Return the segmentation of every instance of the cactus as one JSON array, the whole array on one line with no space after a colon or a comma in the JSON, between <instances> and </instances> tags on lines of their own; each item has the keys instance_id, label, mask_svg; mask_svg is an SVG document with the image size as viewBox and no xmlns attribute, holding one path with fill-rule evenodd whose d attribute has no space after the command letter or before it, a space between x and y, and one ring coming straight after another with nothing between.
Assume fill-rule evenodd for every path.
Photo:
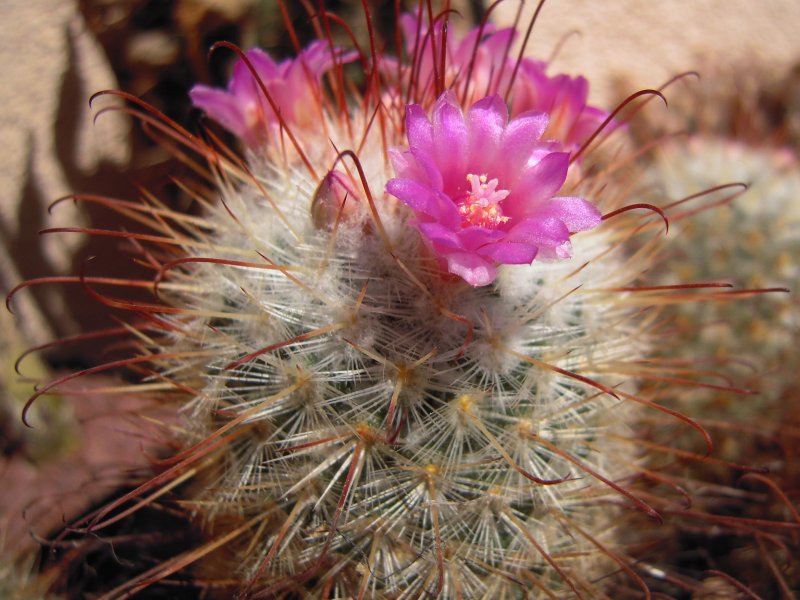
<instances>
[{"instance_id":1,"label":"cactus","mask_svg":"<svg viewBox=\"0 0 800 600\"><path fill-rule=\"evenodd\" d=\"M676 396L670 406L688 413L713 431L717 458L730 462L697 461L658 469L660 475L679 485L693 498L689 520L671 519L666 527L651 532L649 542L661 549L647 556L662 574L684 571L689 563L704 583L691 591L701 597L730 597L748 593L764 597L793 598L798 588L797 552L797 503L790 491L797 488L798 474L793 460L800 438L797 422L797 347L800 324L797 295L800 218L797 201L800 190L792 107L797 104L793 86L797 74L779 77L765 65L751 64L721 68L710 65L699 82L689 81L690 87L674 97L670 119L650 123L651 135L664 129L689 130L690 140L671 138L660 145L647 166L647 179L673 200L700 193L699 203L671 221L676 234L671 268L651 272L653 281L662 285L684 280L728 281L754 289L785 285L784 293L759 295L744 305L737 303L679 303L670 314L683 345L665 351L675 360L725 366L725 371L755 394L735 397L707 385ZM658 434L639 433L652 441L669 440L674 433L668 427ZM703 192L724 183L734 184L712 193ZM685 451L701 452L697 444L685 444Z\"/></svg>"},{"instance_id":2,"label":"cactus","mask_svg":"<svg viewBox=\"0 0 800 600\"><path fill-rule=\"evenodd\" d=\"M139 508L175 494L179 506L205 528L207 541L117 586L109 597L136 592L191 565L193 581L247 597L478 598L597 596L606 584L602 577L620 570L646 594L646 587L619 546L615 521L632 509L658 521L658 510L628 487L643 462L630 427L643 412L661 414L705 435L697 424L638 392L660 332L659 307L705 291L700 287L637 285L662 247L664 210L637 201L635 170L618 116L588 105L585 79L548 75L547 64L507 54L515 32L482 25L460 40L443 26L444 14L430 22L420 15L403 17L406 51L397 58L343 51L322 40L282 63L256 49L240 54L227 90L196 86L192 101L247 146L245 161L223 146L213 131L200 137L144 107L139 118L205 177L205 189L186 189L203 209L200 217L172 211L146 193L140 203L76 196L114 208L148 229L105 234L133 241L138 261L153 271L150 300L118 298L101 286L119 281L80 274L88 295L108 307L126 310L135 352L40 387L28 404L70 379L112 369L129 368L140 376L139 390L181 413L173 434L181 446L153 479L111 502L80 525L96 535ZM366 81L360 93L344 77L343 65L357 60L366 66Z\"/></svg>"},{"instance_id":3,"label":"cactus","mask_svg":"<svg viewBox=\"0 0 800 600\"><path fill-rule=\"evenodd\" d=\"M663 347L659 353L676 364L710 369L706 383L672 395L666 406L688 414L713 435L715 451L711 460L696 460L705 450L699 439L675 441L680 434L671 424L639 423L635 436L656 450L641 465L657 473L649 489L636 489L639 495L657 494L664 502L671 497L673 506L663 511L665 526L645 530L636 520L620 528L629 546L647 550L633 551L641 568L650 565L655 591L714 598L740 597L795 598L800 582L797 566L797 503L790 490L797 489L797 470L793 465L800 438L797 422L797 344L800 325L796 292L799 214L796 207L800 178L792 153L784 149L749 147L740 141L698 134L685 143L667 142L658 149L646 175L675 200L700 194L702 201L671 221L675 234L670 268L652 270L651 281L664 286L679 281L722 281L757 289L782 292L761 294L745 303L679 303L667 313L682 344ZM732 395L723 379L712 379L714 371L723 372L746 394ZM703 191L731 181L732 185L710 195ZM681 453L665 449L677 445ZM670 462L669 455L682 460Z\"/></svg>"},{"instance_id":4,"label":"cactus","mask_svg":"<svg viewBox=\"0 0 800 600\"><path fill-rule=\"evenodd\" d=\"M718 279L735 274L736 282L752 289L778 285L790 286L800 275L796 259L799 250L800 214L796 200L800 191L800 178L793 155L787 150L764 148L753 149L735 141L696 135L680 151L670 144L662 148L654 165L655 177L664 182L667 193L673 197L681 197L712 186L712 181L741 181L749 184L749 189L726 205L715 210L702 212L683 227L683 235L681 276L693 279ZM758 348L757 356L749 359L760 376L780 369L794 352L800 324L795 301L785 295L765 297L751 304L747 312L732 304L709 314L708 307L684 306L680 312L682 320L713 323L699 329L693 347L708 356L731 360L750 348ZM782 390L780 385L765 386L762 402L772 402Z\"/></svg>"}]
</instances>

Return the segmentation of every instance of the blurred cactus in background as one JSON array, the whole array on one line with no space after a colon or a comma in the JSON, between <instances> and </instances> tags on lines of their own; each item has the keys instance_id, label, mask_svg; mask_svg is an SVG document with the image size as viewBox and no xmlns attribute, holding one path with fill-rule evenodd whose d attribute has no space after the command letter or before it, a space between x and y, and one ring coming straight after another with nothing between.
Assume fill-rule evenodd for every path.
<instances>
[{"instance_id":1,"label":"blurred cactus in background","mask_svg":"<svg viewBox=\"0 0 800 600\"><path fill-rule=\"evenodd\" d=\"M670 143L661 147L653 166L654 180L660 182L669 198L682 198L725 182L741 182L749 188L726 196L720 193L709 201L724 200L724 205L700 212L680 228L682 238L676 251L681 268L663 280L729 280L749 288L790 287L800 278L800 201L800 172L795 154L787 148L748 145L734 138L696 134L685 144ZM734 410L736 417L752 416L767 402L774 402L790 381L781 384L782 379L793 376L800 325L800 308L795 294L767 295L744 306L733 304L717 307L687 304L680 309L678 318L696 343L691 346L707 356L739 364L742 374L752 373L756 381L765 383L760 399L738 403L742 411Z\"/></svg>"},{"instance_id":2,"label":"blurred cactus in background","mask_svg":"<svg viewBox=\"0 0 800 600\"><path fill-rule=\"evenodd\" d=\"M634 130L642 139L668 134L649 162L648 177L657 192L675 200L699 194L700 204L684 211L689 218L676 220L671 264L653 269L652 279L662 284L683 280L727 281L750 288L787 288L788 293L764 294L745 303L703 304L685 303L671 308L676 334L684 343L663 352L691 363L701 359L710 368L722 368L742 386L756 393L736 397L707 385L676 397L672 407L690 414L714 432L716 455L731 462L729 468L703 461L669 465L664 471L681 475L677 480L693 498L689 522L674 519L654 537L661 540L661 549L650 556L663 572L707 572L704 586L694 592L704 597L727 597L744 594L734 579L760 597L793 598L800 583L796 560L798 544L789 524L798 522L797 492L800 481L796 458L800 442L798 380L800 329L800 302L796 293L800 274L800 177L798 123L800 112L797 70L778 73L764 65L748 64L726 69L708 65L699 81L686 78L674 91L668 118L638 121ZM691 444L683 448L694 453L702 449Z\"/></svg>"}]
</instances>

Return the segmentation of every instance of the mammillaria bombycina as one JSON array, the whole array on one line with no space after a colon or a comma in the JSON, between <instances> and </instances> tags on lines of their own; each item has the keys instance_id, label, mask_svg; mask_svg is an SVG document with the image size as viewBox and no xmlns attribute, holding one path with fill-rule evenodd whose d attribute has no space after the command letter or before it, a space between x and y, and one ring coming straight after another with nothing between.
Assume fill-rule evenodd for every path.
<instances>
[{"instance_id":1,"label":"mammillaria bombycina","mask_svg":"<svg viewBox=\"0 0 800 600\"><path fill-rule=\"evenodd\" d=\"M586 79L546 74L546 64L509 54L514 32L481 26L459 40L443 26L452 13L444 9L431 27L419 17L402 17L407 51L388 58L373 28L368 51L357 50L364 72L352 78L336 65L355 57L324 38L284 61L223 44L240 56L226 90L196 86L191 99L214 121L239 138L244 158L213 135L195 135L145 106L139 115L149 131L199 172L201 184L180 186L199 208L190 215L170 208L147 191L140 202L76 195L75 199L114 208L134 222L123 231L88 231L130 243L136 266L150 269L151 279L88 275L66 278L126 320L98 336L124 336L92 366L38 387L27 404L79 377L123 369L128 380L103 392L141 395L174 415L163 422L171 455L154 464L151 476L63 533L69 546L81 532L91 544L107 535L115 557L141 568L130 579L116 578L104 597L126 597L149 587L192 589L226 598L413 599L646 597L668 577L632 555L646 543L624 539L626 515L645 515L651 527L683 506L683 483L648 468L647 453L691 459L678 447L690 432L710 451L710 436L700 424L666 405L677 388L706 385L720 393L737 391L725 377L654 353L654 348L677 344L663 324L662 307L692 299L717 300L721 283L648 285L647 272L664 257L665 219L686 217L691 199L654 206L643 202L636 186L638 152L604 110L587 105ZM147 508L192 520L194 536L179 537L169 526L143 536L111 531ZM155 564L144 564L170 535L189 546ZM651 444L648 429L674 432L675 447ZM322 10L314 18L322 33L344 25ZM640 478L663 484L657 493L637 492ZM118 297L108 286L134 289L133 299Z\"/></svg>"}]
</instances>

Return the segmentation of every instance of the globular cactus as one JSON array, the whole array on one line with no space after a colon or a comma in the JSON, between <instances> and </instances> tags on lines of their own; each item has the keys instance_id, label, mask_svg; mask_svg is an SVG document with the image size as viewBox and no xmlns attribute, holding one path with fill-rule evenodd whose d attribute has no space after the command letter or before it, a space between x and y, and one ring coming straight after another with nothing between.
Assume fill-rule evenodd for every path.
<instances>
[{"instance_id":1,"label":"globular cactus","mask_svg":"<svg viewBox=\"0 0 800 600\"><path fill-rule=\"evenodd\" d=\"M797 294L800 217L797 201L800 193L800 174L794 154L786 148L754 147L735 139L700 132L687 139L667 141L656 150L646 176L673 201L695 196L695 204L674 210L671 222L675 235L669 268L653 268L650 280L662 286L682 281L714 281L764 291L746 302L677 303L666 314L681 345L668 345L657 353L689 369L709 369L705 383L672 395L667 406L690 415L713 435L716 452L711 460L692 460L705 451L701 439L681 440L673 456L684 460L669 464L670 450L658 450L641 465L657 471L661 481L658 493L685 495L683 506L666 511L666 524L641 536L641 529L632 523L626 536L630 544L650 548L641 558L652 565L664 591L682 588L698 597L721 598L745 596L795 598L800 580L797 567L798 539L797 469L794 465L800 438L797 422L797 344L800 337L800 315ZM657 428L644 421L636 435L656 448L675 445L677 432L672 425ZM689 583L676 584L675 572L690 576ZM744 394L730 394L729 385L734 380ZM720 300L738 293L721 289ZM728 379L714 376L725 372Z\"/></svg>"},{"instance_id":2,"label":"globular cactus","mask_svg":"<svg viewBox=\"0 0 800 600\"><path fill-rule=\"evenodd\" d=\"M786 287L792 293L764 295L745 309L736 304L712 307L687 303L676 312L692 343L684 346L723 361L745 363L753 373L754 386L764 387L759 400L751 403L757 412L792 386L794 354L800 328L796 290L792 289L800 274L798 263L800 216L797 200L800 188L796 115L798 111L797 68L782 72L755 59L744 64L725 66L707 64L700 79L686 78L675 92L668 118L640 121L637 126L648 131L647 136L679 131L690 136L665 140L654 153L647 169L649 178L662 194L673 200L696 194L704 196L690 210L694 214L679 225L681 239L674 251L680 267L659 276L661 284L685 279L726 280L751 288ZM721 184L729 186L714 193L703 193ZM759 386L758 378L768 377L768 385Z\"/></svg>"},{"instance_id":3,"label":"globular cactus","mask_svg":"<svg viewBox=\"0 0 800 600\"><path fill-rule=\"evenodd\" d=\"M795 556L798 552L797 468L795 462L800 435L797 423L798 356L796 350L800 334L800 306L797 295L800 218L800 170L797 159L797 115L796 72L778 76L766 65L755 63L721 68L709 64L700 81L687 80L682 91L674 94L669 118L649 122L650 136L671 130L685 133L679 137L667 136L648 162L646 178L672 201L694 196L695 205L684 205L671 219L675 237L670 268L653 270L651 280L662 285L686 280L727 281L750 288L781 292L761 294L745 303L681 303L670 314L683 345L662 352L676 360L723 369L751 393L734 397L712 385L697 387L675 397L669 406L688 413L711 430L717 450L714 461L695 461L658 470L692 496L692 506L659 530L652 530L650 542L659 549L648 557L663 574L686 570L687 563L703 584L692 592L700 597L730 597L745 594L785 598L795 598L800 580ZM657 437L669 441L674 432L664 428ZM684 444L686 452L701 452L699 444Z\"/></svg>"},{"instance_id":4,"label":"globular cactus","mask_svg":"<svg viewBox=\"0 0 800 600\"><path fill-rule=\"evenodd\" d=\"M629 558L617 548L619 514L635 510L658 522L658 510L629 490L643 459L630 427L640 413L661 414L703 434L703 428L638 391L654 370L646 361L660 337L659 308L704 290L673 285L641 287L638 280L659 255L665 212L632 196L637 180L620 117L588 105L585 79L548 75L546 64L508 54L515 32L482 25L460 40L444 26L448 14L403 16L406 49L395 59L373 51L345 52L322 39L283 63L256 49L240 54L227 90L196 86L192 101L246 145L246 161L224 147L213 133L198 137L144 107L139 115L152 132L199 170L207 185L187 190L203 209L199 216L169 210L148 194L139 205L95 196L76 199L108 205L148 228L105 234L132 240L140 263L152 270L151 300L117 298L100 286L119 281L80 274L85 289L98 302L134 315L126 322L137 351L40 388L31 400L78 376L127 366L140 376L139 391L175 408L182 418L172 429L182 445L154 478L109 504L81 526L97 535L130 513L169 496L206 528L208 540L110 590L110 597L136 592L185 568L194 569L187 580L230 597L440 598L601 597L608 573L620 572L647 593ZM366 71L361 91L344 74L343 67L357 60ZM321 16L322 32L334 23Z\"/></svg>"},{"instance_id":5,"label":"globular cactus","mask_svg":"<svg viewBox=\"0 0 800 600\"><path fill-rule=\"evenodd\" d=\"M800 194L800 172L795 154L788 148L749 145L745 142L708 133L695 135L686 144L669 143L660 147L649 173L669 197L678 198L698 193L722 183L739 183L749 188L729 188L705 199L706 204L723 203L710 210L702 210L680 226L682 241L676 251L680 268L662 277L662 281L690 280L727 280L749 288L792 287L800 275L797 257L800 250L800 209L797 200ZM686 329L694 351L727 362L743 361L739 368L743 376L753 375L754 385L763 389L760 398L741 407L739 417L755 414L769 402L773 402L792 385L794 356L800 329L800 316L796 294L769 294L749 303L747 311L737 304L720 306L682 305L677 316Z\"/></svg>"}]
</instances>

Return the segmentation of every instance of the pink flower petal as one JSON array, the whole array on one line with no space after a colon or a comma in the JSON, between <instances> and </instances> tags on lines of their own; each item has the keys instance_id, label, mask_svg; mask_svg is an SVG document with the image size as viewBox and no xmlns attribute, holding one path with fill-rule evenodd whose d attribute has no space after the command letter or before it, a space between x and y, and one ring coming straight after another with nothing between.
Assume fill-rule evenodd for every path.
<instances>
[{"instance_id":1,"label":"pink flower petal","mask_svg":"<svg viewBox=\"0 0 800 600\"><path fill-rule=\"evenodd\" d=\"M471 250L478 250L486 245L500 241L505 237L506 233L502 230L494 229L494 230L482 227L467 227L459 231L459 236L464 248Z\"/></svg>"},{"instance_id":2,"label":"pink flower petal","mask_svg":"<svg viewBox=\"0 0 800 600\"><path fill-rule=\"evenodd\" d=\"M454 49L452 44L448 44L448 64L460 65L467 64L471 58L473 51L478 52L486 47L486 41L492 38L497 28L492 23L486 23L483 29L482 36L482 40L478 37L481 32L480 27L475 27L468 32L457 44ZM449 42L451 33L449 34L448 39Z\"/></svg>"},{"instance_id":3,"label":"pink flower petal","mask_svg":"<svg viewBox=\"0 0 800 600\"><path fill-rule=\"evenodd\" d=\"M265 84L274 79L281 77L281 71L279 66L268 54L259 48L252 48L245 53L247 57L262 80ZM234 76L231 81L233 88L238 84L245 82L252 83L252 75L250 69L240 60L234 67Z\"/></svg>"},{"instance_id":4,"label":"pink flower petal","mask_svg":"<svg viewBox=\"0 0 800 600\"><path fill-rule=\"evenodd\" d=\"M418 228L425 236L429 241L438 247L440 251L459 250L464 250L462 242L458 234L453 229L443 226L438 223L419 223Z\"/></svg>"},{"instance_id":5,"label":"pink flower petal","mask_svg":"<svg viewBox=\"0 0 800 600\"><path fill-rule=\"evenodd\" d=\"M491 35L484 39L481 45L481 50L484 50L495 62L505 57L510 45L516 37L517 31L512 27L498 30ZM472 46L468 50L472 52Z\"/></svg>"},{"instance_id":6,"label":"pink flower petal","mask_svg":"<svg viewBox=\"0 0 800 600\"><path fill-rule=\"evenodd\" d=\"M602 215L594 205L581 198L571 197L556 197L542 205L535 213L536 218L554 218L560 220L567 228L571 232L585 231L594 228L602 221Z\"/></svg>"},{"instance_id":7,"label":"pink flower petal","mask_svg":"<svg viewBox=\"0 0 800 600\"><path fill-rule=\"evenodd\" d=\"M437 191L443 191L445 183L443 179L443 173L434 157L429 154L421 148L412 148L409 153L414 157L418 166L425 175L430 186Z\"/></svg>"},{"instance_id":8,"label":"pink flower petal","mask_svg":"<svg viewBox=\"0 0 800 600\"><path fill-rule=\"evenodd\" d=\"M468 140L468 134L466 122L460 108L457 106L455 96L450 92L442 95L434 107L432 114L434 156L441 172L445 189L463 185L464 178L458 176L465 171L466 154L463 150L467 148Z\"/></svg>"},{"instance_id":9,"label":"pink flower petal","mask_svg":"<svg viewBox=\"0 0 800 600\"><path fill-rule=\"evenodd\" d=\"M334 57L327 41L323 40L316 40L304 49L298 57L301 61L291 61L290 66L290 70L301 70L306 71L316 80L327 71L334 66Z\"/></svg>"},{"instance_id":10,"label":"pink flower petal","mask_svg":"<svg viewBox=\"0 0 800 600\"><path fill-rule=\"evenodd\" d=\"M587 140L590 136L594 134L608 117L609 113L594 107L584 107L584 109L572 127L569 134L569 139L574 141L574 145L578 146ZM605 127L604 132L610 132L622 125L618 121L613 121Z\"/></svg>"},{"instance_id":11,"label":"pink flower petal","mask_svg":"<svg viewBox=\"0 0 800 600\"><path fill-rule=\"evenodd\" d=\"M522 243L542 247L557 247L569 240L570 233L566 226L563 222L555 218L530 218L517 223L507 234L503 241L510 243Z\"/></svg>"},{"instance_id":12,"label":"pink flower petal","mask_svg":"<svg viewBox=\"0 0 800 600\"><path fill-rule=\"evenodd\" d=\"M485 165L493 161L499 150L505 127L508 120L508 114L505 102L497 95L493 95L476 102L469 110L467 116L469 131L469 147L471 151L468 161L470 168L480 172L480 164Z\"/></svg>"},{"instance_id":13,"label":"pink flower petal","mask_svg":"<svg viewBox=\"0 0 800 600\"><path fill-rule=\"evenodd\" d=\"M607 117L609 113L587 104L588 92L588 81L582 77L571 77L567 75L546 76L546 63L524 59L520 65L512 90L512 116L516 116L528 111L545 111L551 115L549 126L543 135L543 139L555 139L568 150L575 150L585 142L588 138Z\"/></svg>"},{"instance_id":14,"label":"pink flower petal","mask_svg":"<svg viewBox=\"0 0 800 600\"><path fill-rule=\"evenodd\" d=\"M417 215L424 215L427 219L454 226L458 223L458 215L457 210L447 198L443 198L432 189L417 181L406 179L394 178L387 183L386 191L399 199L411 208Z\"/></svg>"},{"instance_id":15,"label":"pink flower petal","mask_svg":"<svg viewBox=\"0 0 800 600\"><path fill-rule=\"evenodd\" d=\"M396 148L389 149L389 158L397 177L401 179L410 179L420 181L429 181L426 171L418 163L411 151L401 151Z\"/></svg>"},{"instance_id":16,"label":"pink flower petal","mask_svg":"<svg viewBox=\"0 0 800 600\"><path fill-rule=\"evenodd\" d=\"M520 179L514 186L511 194L504 203L503 208L505 215L515 219L524 219L538 210L542 203L553 197L559 190L565 181L569 164L569 154L561 152L553 152L548 154L534 166L524 171Z\"/></svg>"},{"instance_id":17,"label":"pink flower petal","mask_svg":"<svg viewBox=\"0 0 800 600\"><path fill-rule=\"evenodd\" d=\"M405 123L408 141L411 149L419 148L430 153L433 147L433 128L430 121L422 108L418 105L413 104L406 107L406 114Z\"/></svg>"},{"instance_id":18,"label":"pink flower petal","mask_svg":"<svg viewBox=\"0 0 800 600\"><path fill-rule=\"evenodd\" d=\"M505 242L486 245L480 249L480 255L489 257L497 263L506 264L530 264L536 256L538 251L538 247L530 244L503 241Z\"/></svg>"},{"instance_id":19,"label":"pink flower petal","mask_svg":"<svg viewBox=\"0 0 800 600\"><path fill-rule=\"evenodd\" d=\"M277 63L263 50L256 48L246 51L249 67L243 59L236 62L227 90L217 90L203 86L196 86L190 95L195 105L202 109L212 118L241 138L252 148L265 142L271 126L276 124L279 120L265 94L262 85L276 106L283 120L290 125L306 126L320 120L320 98L319 77L334 64L334 56L327 43L320 41L312 44L297 57ZM343 54L334 48L343 62L356 58L354 53Z\"/></svg>"},{"instance_id":20,"label":"pink flower petal","mask_svg":"<svg viewBox=\"0 0 800 600\"><path fill-rule=\"evenodd\" d=\"M459 276L474 287L484 286L489 284L496 278L496 268L491 262L473 253L457 253L449 253L444 256L447 262L449 272Z\"/></svg>"},{"instance_id":21,"label":"pink flower petal","mask_svg":"<svg viewBox=\"0 0 800 600\"><path fill-rule=\"evenodd\" d=\"M202 110L211 118L218 122L235 135L243 138L248 136L248 125L245 120L245 115L241 108L240 104L234 96L225 91L200 84L195 86L190 90L189 95L194 105Z\"/></svg>"},{"instance_id":22,"label":"pink flower petal","mask_svg":"<svg viewBox=\"0 0 800 600\"><path fill-rule=\"evenodd\" d=\"M514 184L511 180L527 166L530 161L532 154L531 149L535 148L547 126L549 119L548 115L544 113L528 113L509 122L504 132L501 144L501 158L509 185Z\"/></svg>"}]
</instances>

